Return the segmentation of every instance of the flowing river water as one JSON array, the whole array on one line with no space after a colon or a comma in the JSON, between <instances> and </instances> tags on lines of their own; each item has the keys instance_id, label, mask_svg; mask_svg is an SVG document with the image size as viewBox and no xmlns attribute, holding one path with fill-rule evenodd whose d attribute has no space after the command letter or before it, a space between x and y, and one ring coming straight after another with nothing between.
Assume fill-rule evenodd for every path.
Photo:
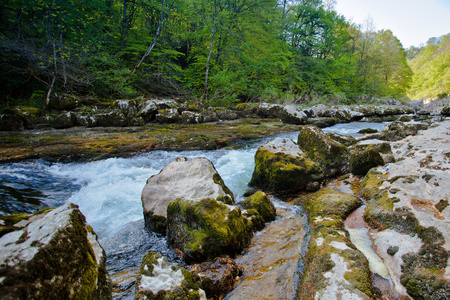
<instances>
[{"instance_id":1,"label":"flowing river water","mask_svg":"<svg viewBox=\"0 0 450 300\"><path fill-rule=\"evenodd\" d=\"M43 207L60 205L69 202L78 204L88 223L94 228L107 255L107 267L110 274L116 274L115 279L124 285L132 285L132 277L139 265L143 256L150 251L158 251L173 261L177 260L176 254L167 247L165 239L147 232L144 228L142 208L140 196L147 179L158 172L177 157L205 157L212 161L225 183L234 193L236 202L243 200L243 193L249 188L247 184L250 180L254 167L254 158L257 148L274 137L274 136L238 144L230 150L196 151L153 151L128 158L115 158L85 163L50 163L43 160L36 160L0 165L0 213L23 212L33 212ZM250 294L253 299L258 293L265 299L293 299L298 278L298 273L302 271L301 258L306 249L307 231L307 221L300 207L272 198L277 208L278 217L263 230L255 235L248 250L241 256L237 258L237 262L245 266L244 277L239 286L228 295L227 299L248 299ZM346 124L339 124L322 130L357 136L360 129L371 128L382 130L386 123L371 123L355 122ZM298 131L276 135L297 141ZM115 298L133 298L129 291L116 294Z\"/></svg>"}]
</instances>

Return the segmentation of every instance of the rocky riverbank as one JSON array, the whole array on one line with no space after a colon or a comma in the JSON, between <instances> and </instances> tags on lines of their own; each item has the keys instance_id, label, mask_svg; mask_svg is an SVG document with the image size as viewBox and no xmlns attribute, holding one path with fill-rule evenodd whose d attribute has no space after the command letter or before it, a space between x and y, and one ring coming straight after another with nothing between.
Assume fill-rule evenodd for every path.
<instances>
[{"instance_id":1,"label":"rocky riverbank","mask_svg":"<svg viewBox=\"0 0 450 300\"><path fill-rule=\"evenodd\" d=\"M297 125L311 124L320 127L327 127L337 123L357 121L393 121L406 114L414 114L414 109L398 102L393 105L375 105L335 106L317 105L311 106L266 104L239 104L231 108L204 108L200 105L190 104L173 100L150 99L146 100L118 100L112 103L85 103L67 96L62 98L58 105L54 104L45 112L34 108L16 107L6 109L0 116L0 162L39 158L54 161L95 160L110 157L124 157L151 150L219 149L240 141L257 138L281 132L300 130ZM427 116L417 114L410 117L423 119Z\"/></svg>"},{"instance_id":2,"label":"rocky riverbank","mask_svg":"<svg viewBox=\"0 0 450 300\"><path fill-rule=\"evenodd\" d=\"M376 276L388 276L394 285L390 294L403 299L447 299L449 288L449 250L448 245L449 193L445 185L449 178L450 160L449 119L433 123L428 130L428 124L393 122L386 131L367 134L357 139L322 132L318 127L302 126L297 142L276 139L262 146L256 154L254 176L261 178L251 183L266 191L251 191L245 201L237 203L212 164L202 159L178 159L149 179L142 195L142 203L148 227L168 236L169 243L186 263L199 263L191 266L171 266L159 253L146 256L136 278L136 291L140 298L167 297L201 299L210 298L217 299L237 286L229 295L230 299L252 294L252 289L258 289L258 277L277 282L285 290L301 299L337 299L344 296L353 299L377 299L387 295L373 282ZM46 223L78 229L71 238L81 243L88 254L79 264L95 267L95 277L104 274L103 261L95 256L102 253L90 228L79 218L72 220L63 214L70 208L70 216L79 216L70 205L62 211L54 210L39 217L27 216L2 217L0 243L13 249L11 259L8 255L0 269L0 288L13 293L17 283L8 266L16 261L22 267L20 247L27 253L37 253L37 260L45 250L46 243L35 241L37 235L32 232L48 215L65 222L50 221ZM389 275L371 267L369 257L362 251L345 224L348 216L365 201L364 219L367 223L368 239L374 242L373 248ZM310 227L306 225L304 216L290 213L290 209L275 209L269 200L273 192L285 199L287 193L300 193L297 204L302 206L308 216ZM85 285L82 277L74 279L85 293L109 293L109 283L101 276L97 281L106 283L103 287ZM302 180L296 187L286 186L286 180L291 178L298 174ZM167 195L173 195L161 211L154 204ZM50 247L58 244L59 233L50 235ZM266 247L274 252L266 261L261 255ZM247 254L234 261L224 255L237 256L243 249ZM314 166L314 172L301 173L305 166ZM335 176L341 176L333 186L328 183ZM272 289L259 289L266 297ZM298 273L298 261L303 262L302 272ZM289 230L280 229L279 224L286 224ZM275 298L282 299L282 292L278 291ZM351 161L364 161L363 167ZM258 165L264 165L264 172L258 171ZM60 232L57 227L47 232ZM315 139L303 145L303 140ZM162 278L170 278L163 285ZM308 252L302 245L308 243ZM349 171L359 176L345 174ZM38 281L40 272L34 274ZM296 185L295 179L288 185ZM308 145L319 145L310 149ZM372 167L368 172L366 166Z\"/></svg>"}]
</instances>

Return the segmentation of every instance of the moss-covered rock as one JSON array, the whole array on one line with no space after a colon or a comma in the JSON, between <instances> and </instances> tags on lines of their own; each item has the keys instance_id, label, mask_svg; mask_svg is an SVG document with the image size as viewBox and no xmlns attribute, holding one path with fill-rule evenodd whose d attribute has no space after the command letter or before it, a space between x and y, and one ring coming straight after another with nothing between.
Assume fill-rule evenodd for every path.
<instances>
[{"instance_id":1,"label":"moss-covered rock","mask_svg":"<svg viewBox=\"0 0 450 300\"><path fill-rule=\"evenodd\" d=\"M325 176L335 176L344 173L348 170L349 156L349 151L346 146L332 139L319 128L312 126L303 126L298 136L298 144L301 149L306 152L313 161L318 162L323 169Z\"/></svg>"},{"instance_id":2,"label":"moss-covered rock","mask_svg":"<svg viewBox=\"0 0 450 300\"><path fill-rule=\"evenodd\" d=\"M0 117L0 131L23 131L25 128L24 123L21 117L16 115L6 114L1 114Z\"/></svg>"},{"instance_id":3,"label":"moss-covered rock","mask_svg":"<svg viewBox=\"0 0 450 300\"><path fill-rule=\"evenodd\" d=\"M160 254L155 252L150 252L143 257L141 266L137 274L136 281L136 288L135 299L138 300L156 299L161 300L206 300L205 294L201 288L201 283L198 277L186 269L177 265L169 264L167 258Z\"/></svg>"},{"instance_id":4,"label":"moss-covered rock","mask_svg":"<svg viewBox=\"0 0 450 300\"><path fill-rule=\"evenodd\" d=\"M91 227L86 224L84 217L75 205L67 204L52 210L44 210L36 214L27 216L21 215L14 220L21 220L13 225L20 228L4 235L0 238L0 277L2 278L0 286L0 296L5 299L111 299L111 288L105 266L106 256L103 250L96 240L96 236Z\"/></svg>"},{"instance_id":5,"label":"moss-covered rock","mask_svg":"<svg viewBox=\"0 0 450 300\"><path fill-rule=\"evenodd\" d=\"M255 209L261 216L265 222L269 222L275 220L276 216L276 211L275 207L264 192L258 191L250 196L240 203L244 209Z\"/></svg>"},{"instance_id":6,"label":"moss-covered rock","mask_svg":"<svg viewBox=\"0 0 450 300\"><path fill-rule=\"evenodd\" d=\"M164 219L167 215L167 207L173 201L179 198L185 199L192 202L197 202L205 198L214 199L227 204L234 204L234 197L232 192L224 183L222 179L211 162L205 158L198 158L190 160L186 158L178 158L166 166L160 173L149 178L142 192L141 198L144 211L144 217L148 228L157 232L165 233L165 223Z\"/></svg>"},{"instance_id":7,"label":"moss-covered rock","mask_svg":"<svg viewBox=\"0 0 450 300\"><path fill-rule=\"evenodd\" d=\"M68 128L76 126L77 122L77 118L75 113L71 112L65 112L58 115L53 119L52 119L50 123L53 128L60 129Z\"/></svg>"},{"instance_id":8,"label":"moss-covered rock","mask_svg":"<svg viewBox=\"0 0 450 300\"><path fill-rule=\"evenodd\" d=\"M298 147L293 141L289 139L278 138L265 144L258 149L255 156L255 168L250 182L250 186L254 186L266 191L271 191L279 193L285 193L303 190L313 190L318 188L318 182L322 181L324 176L322 170L318 164L313 161L302 151Z\"/></svg>"},{"instance_id":9,"label":"moss-covered rock","mask_svg":"<svg viewBox=\"0 0 450 300\"><path fill-rule=\"evenodd\" d=\"M52 109L61 110L72 110L82 106L82 101L77 97L73 95L69 94L60 94L56 93L51 97L50 97L48 105L48 108Z\"/></svg>"},{"instance_id":10,"label":"moss-covered rock","mask_svg":"<svg viewBox=\"0 0 450 300\"><path fill-rule=\"evenodd\" d=\"M212 199L206 199L196 202L181 199L177 199L169 204L167 211L167 218L169 226L167 230L168 244L173 247L181 251L183 259L187 262L200 262L225 254L235 255L244 249L252 237L252 229L248 219L241 215L240 209L235 206L230 206Z\"/></svg>"},{"instance_id":11,"label":"moss-covered rock","mask_svg":"<svg viewBox=\"0 0 450 300\"><path fill-rule=\"evenodd\" d=\"M196 124L203 123L203 117L201 113L198 113L190 111L183 111L181 114L182 123L185 124Z\"/></svg>"},{"instance_id":12,"label":"moss-covered rock","mask_svg":"<svg viewBox=\"0 0 450 300\"><path fill-rule=\"evenodd\" d=\"M385 135L385 139L389 141L397 141L402 139L410 135L415 135L417 134L419 130L424 130L428 128L428 125L424 123L410 124L406 124L402 122L398 121L394 121L389 125L388 130L384 131Z\"/></svg>"},{"instance_id":13,"label":"moss-covered rock","mask_svg":"<svg viewBox=\"0 0 450 300\"><path fill-rule=\"evenodd\" d=\"M348 135L344 135L333 132L330 132L326 133L330 138L348 147L357 143L357 140L353 137Z\"/></svg>"},{"instance_id":14,"label":"moss-covered rock","mask_svg":"<svg viewBox=\"0 0 450 300\"><path fill-rule=\"evenodd\" d=\"M127 126L128 122L127 118L126 117L120 110L116 109L112 109L112 110L107 109L105 110L100 111L102 112L97 113L95 117L97 121L97 125L103 127L122 127Z\"/></svg>"},{"instance_id":15,"label":"moss-covered rock","mask_svg":"<svg viewBox=\"0 0 450 300\"><path fill-rule=\"evenodd\" d=\"M367 147L354 149L351 153L350 162L350 171L356 175L361 175L363 176L372 168L386 163L378 151L373 148L373 146L369 146Z\"/></svg>"},{"instance_id":16,"label":"moss-covered rock","mask_svg":"<svg viewBox=\"0 0 450 300\"><path fill-rule=\"evenodd\" d=\"M3 112L4 114L14 116L10 121L14 121L13 124L17 124L18 121L17 118L20 118L22 122L25 129L33 129L37 126L40 121L41 117L41 111L37 108L33 107L21 106L16 106L12 107L7 107ZM19 126L20 128L20 121Z\"/></svg>"},{"instance_id":17,"label":"moss-covered rock","mask_svg":"<svg viewBox=\"0 0 450 300\"><path fill-rule=\"evenodd\" d=\"M347 299L374 299L376 295L371 283L372 280L368 262L364 255L353 246L348 235L345 230L343 221L350 213L363 203L358 197L328 189L324 189L308 196L300 201L307 214L311 223L311 237L309 241L309 248L304 259L304 270L300 277L300 281L297 299L333 299L329 297Z\"/></svg>"},{"instance_id":18,"label":"moss-covered rock","mask_svg":"<svg viewBox=\"0 0 450 300\"><path fill-rule=\"evenodd\" d=\"M172 108L168 109L160 109L156 115L156 121L163 124L172 123L176 123L180 120L180 116L177 109L175 108Z\"/></svg>"}]
</instances>

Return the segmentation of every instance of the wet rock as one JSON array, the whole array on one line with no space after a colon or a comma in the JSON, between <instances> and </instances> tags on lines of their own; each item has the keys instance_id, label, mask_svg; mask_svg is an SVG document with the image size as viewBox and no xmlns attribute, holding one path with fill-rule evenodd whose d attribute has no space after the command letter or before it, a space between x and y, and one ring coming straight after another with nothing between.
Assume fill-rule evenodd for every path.
<instances>
[{"instance_id":1,"label":"wet rock","mask_svg":"<svg viewBox=\"0 0 450 300\"><path fill-rule=\"evenodd\" d=\"M111 288L105 265L106 256L90 226L85 223L85 218L74 204L66 204L55 209L42 211L34 215L22 215L14 225L15 230L4 235L0 238L0 272L1 276L0 293L4 299L111 299Z\"/></svg>"},{"instance_id":2,"label":"wet rock","mask_svg":"<svg viewBox=\"0 0 450 300\"><path fill-rule=\"evenodd\" d=\"M378 130L370 128L366 128L364 129L360 129L362 130L358 131L358 133L365 134L375 133L379 131Z\"/></svg>"},{"instance_id":3,"label":"wet rock","mask_svg":"<svg viewBox=\"0 0 450 300\"><path fill-rule=\"evenodd\" d=\"M257 187L267 191L273 191L279 193L291 192L311 189L315 187L314 183L322 181L324 176L320 166L309 158L307 154L300 149L296 143L289 139L278 138L265 144L258 149L255 156L255 168L249 185Z\"/></svg>"},{"instance_id":4,"label":"wet rock","mask_svg":"<svg viewBox=\"0 0 450 300\"><path fill-rule=\"evenodd\" d=\"M156 252L151 252L143 257L141 266L138 272L136 280L136 290L135 299L145 300L148 299L162 299L167 300L171 299L176 300L192 299L207 300L204 292L200 287L200 282L197 277L187 270L186 269L176 265L169 264L167 258Z\"/></svg>"},{"instance_id":5,"label":"wet rock","mask_svg":"<svg viewBox=\"0 0 450 300\"><path fill-rule=\"evenodd\" d=\"M304 271L300 278L300 283L298 291L298 299L372 299L376 295L371 283L371 274L368 262L364 255L353 246L348 235L345 230L343 221L350 213L362 204L361 200L356 196L328 189L324 189L308 196L301 201L311 223L311 231L312 235L309 241L309 248L304 259Z\"/></svg>"},{"instance_id":6,"label":"wet rock","mask_svg":"<svg viewBox=\"0 0 450 300\"><path fill-rule=\"evenodd\" d=\"M201 288L205 291L208 298L220 299L220 297L231 291L239 281L239 277L242 276L243 268L240 266L233 260L229 258L216 258L215 260L206 262L199 264L190 266L189 270L199 276L201 283Z\"/></svg>"},{"instance_id":7,"label":"wet rock","mask_svg":"<svg viewBox=\"0 0 450 300\"><path fill-rule=\"evenodd\" d=\"M167 229L167 234L168 244L179 252L181 256L187 263L200 262L225 254L234 255L241 252L251 239L252 235L251 223L242 215L240 209L236 206L231 206L210 198L205 198L196 202L179 198L170 203L167 209L167 223L171 225Z\"/></svg>"},{"instance_id":8,"label":"wet rock","mask_svg":"<svg viewBox=\"0 0 450 300\"><path fill-rule=\"evenodd\" d=\"M335 176L344 173L348 170L349 156L349 151L346 146L332 139L319 128L312 126L303 126L298 136L298 144L301 149L307 153L312 160L320 164L324 171L325 176Z\"/></svg>"},{"instance_id":9,"label":"wet rock","mask_svg":"<svg viewBox=\"0 0 450 300\"><path fill-rule=\"evenodd\" d=\"M156 120L157 122L162 124L171 123L175 123L179 121L180 117L180 116L177 109L175 108L172 108L168 109L160 109L156 115Z\"/></svg>"},{"instance_id":10,"label":"wet rock","mask_svg":"<svg viewBox=\"0 0 450 300\"><path fill-rule=\"evenodd\" d=\"M170 203L177 199L185 199L193 203L201 201L203 199L212 199L229 204L234 204L234 198L233 194L224 183L211 162L205 158L198 158L191 160L187 160L187 158L179 158L167 165L160 173L149 178L142 192L141 198L144 211L144 216L147 226L157 232L165 233L165 219L167 216L167 209Z\"/></svg>"}]
</instances>

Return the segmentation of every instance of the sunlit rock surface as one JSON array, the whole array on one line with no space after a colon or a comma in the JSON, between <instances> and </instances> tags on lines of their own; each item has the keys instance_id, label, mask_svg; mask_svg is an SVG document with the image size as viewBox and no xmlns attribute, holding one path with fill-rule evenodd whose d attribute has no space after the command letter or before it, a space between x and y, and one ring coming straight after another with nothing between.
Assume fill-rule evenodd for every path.
<instances>
[{"instance_id":1,"label":"sunlit rock surface","mask_svg":"<svg viewBox=\"0 0 450 300\"><path fill-rule=\"evenodd\" d=\"M0 294L2 299L111 299L111 288L105 266L106 257L91 227L85 223L85 219L75 204L67 204L52 210L48 210L32 215L17 215L15 222L7 218L3 220L4 225L11 225L17 229L0 237Z\"/></svg>"},{"instance_id":2,"label":"sunlit rock surface","mask_svg":"<svg viewBox=\"0 0 450 300\"><path fill-rule=\"evenodd\" d=\"M395 164L388 164L389 169L386 173L384 166L371 170L366 176L361 186L360 194L368 200L365 217L370 226L378 230L373 232L373 237L378 254L385 262L395 285L397 293L421 299L445 299L450 289L450 265L449 260L450 240L450 229L449 225L450 211L448 200L450 196L448 185L450 181L450 120L437 122L427 130L419 131L416 136L411 136L392 144L396 162ZM392 255L387 252L392 247L398 247L397 251Z\"/></svg>"}]
</instances>

